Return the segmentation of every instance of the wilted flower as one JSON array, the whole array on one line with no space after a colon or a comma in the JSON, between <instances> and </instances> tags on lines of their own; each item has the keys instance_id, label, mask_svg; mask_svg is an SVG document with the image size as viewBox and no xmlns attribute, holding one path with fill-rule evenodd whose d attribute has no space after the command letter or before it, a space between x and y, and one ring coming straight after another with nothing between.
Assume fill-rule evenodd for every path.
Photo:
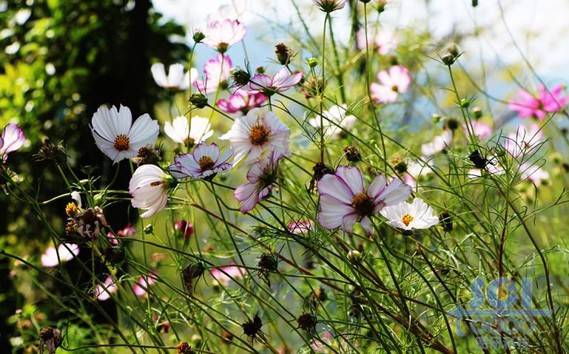
<instances>
[{"instance_id":1,"label":"wilted flower","mask_svg":"<svg viewBox=\"0 0 569 354\"><path fill-rule=\"evenodd\" d=\"M371 83L371 91L372 99L377 103L391 103L397 101L398 95L406 92L411 82L411 76L408 69L400 65L396 65L386 70L380 71L377 76L380 83Z\"/></svg>"},{"instance_id":2,"label":"wilted flower","mask_svg":"<svg viewBox=\"0 0 569 354\"><path fill-rule=\"evenodd\" d=\"M41 262L42 266L47 267L54 267L61 263L67 262L72 259L79 254L80 250L79 246L76 244L69 243L65 243L60 245L56 248L51 246L47 248L43 255L41 257Z\"/></svg>"},{"instance_id":3,"label":"wilted flower","mask_svg":"<svg viewBox=\"0 0 569 354\"><path fill-rule=\"evenodd\" d=\"M146 295L149 287L157 282L157 276L154 272L149 274L140 276L138 280L136 282L132 287L133 292L136 296L141 297Z\"/></svg>"},{"instance_id":4,"label":"wilted flower","mask_svg":"<svg viewBox=\"0 0 569 354\"><path fill-rule=\"evenodd\" d=\"M5 164L6 160L7 162L8 154L21 148L24 143L26 138L22 129L16 124L10 123L4 127L2 134L0 138L0 157Z\"/></svg>"},{"instance_id":5,"label":"wilted flower","mask_svg":"<svg viewBox=\"0 0 569 354\"><path fill-rule=\"evenodd\" d=\"M518 93L518 97L509 104L510 109L518 113L521 118L533 118L543 120L548 113L553 113L561 111L569 102L569 95L564 95L565 87L562 85L556 85L553 89L549 90L541 84L538 88L538 94L535 96L527 91L523 90Z\"/></svg>"},{"instance_id":6,"label":"wilted flower","mask_svg":"<svg viewBox=\"0 0 569 354\"><path fill-rule=\"evenodd\" d=\"M250 93L243 89L239 89L232 94L226 99L219 99L216 104L219 108L225 112L229 113L233 113L240 112L243 114L247 114L251 110L255 108L260 107L265 101L266 103L267 98L264 94L259 92L255 93Z\"/></svg>"},{"instance_id":7,"label":"wilted flower","mask_svg":"<svg viewBox=\"0 0 569 354\"><path fill-rule=\"evenodd\" d=\"M166 206L168 198L169 176L161 169L154 165L142 165L136 169L129 183L129 192L132 197L131 202L132 206L136 208L145 209L146 211L140 215L143 219L149 217L160 211Z\"/></svg>"},{"instance_id":8,"label":"wilted flower","mask_svg":"<svg viewBox=\"0 0 569 354\"><path fill-rule=\"evenodd\" d=\"M286 67L282 67L273 77L262 73L258 73L253 76L249 85L249 87L252 93L262 92L269 97L275 93L285 92L299 83L303 76L303 72L298 72L290 73Z\"/></svg>"},{"instance_id":9,"label":"wilted flower","mask_svg":"<svg viewBox=\"0 0 569 354\"><path fill-rule=\"evenodd\" d=\"M205 143L201 143L194 148L191 153L184 154L176 156L173 163L170 165L169 170L176 179L183 179L188 177L205 179L212 177L216 174L227 170L231 168L232 164L228 162L232 155L230 151L228 151L222 154L215 143L209 144Z\"/></svg>"},{"instance_id":10,"label":"wilted flower","mask_svg":"<svg viewBox=\"0 0 569 354\"><path fill-rule=\"evenodd\" d=\"M52 161L63 162L66 157L66 153L64 148L61 142L55 143L51 142L49 138L45 138L42 142L38 152L35 154L33 156L36 161Z\"/></svg>"},{"instance_id":11,"label":"wilted flower","mask_svg":"<svg viewBox=\"0 0 569 354\"><path fill-rule=\"evenodd\" d=\"M114 105L110 110L105 106L101 106L93 116L91 123L91 130L97 145L101 151L116 163L124 159L132 158L136 157L140 148L153 145L155 142L159 133L158 123L147 114L140 116L133 124L131 112L129 108L121 105L118 111Z\"/></svg>"},{"instance_id":12,"label":"wilted flower","mask_svg":"<svg viewBox=\"0 0 569 354\"><path fill-rule=\"evenodd\" d=\"M40 341L40 353L43 353L44 347L48 352L50 354L55 354L58 347L61 345L62 339L61 330L54 328L47 327L49 328L42 328L39 333Z\"/></svg>"},{"instance_id":13,"label":"wilted flower","mask_svg":"<svg viewBox=\"0 0 569 354\"><path fill-rule=\"evenodd\" d=\"M246 162L254 161L267 156L270 152L274 152L278 157L289 155L289 139L290 131L277 117L273 112L259 109L254 109L245 116L236 118L230 130L219 139L225 140L229 140L235 154L235 163L245 158Z\"/></svg>"},{"instance_id":14,"label":"wilted flower","mask_svg":"<svg viewBox=\"0 0 569 354\"><path fill-rule=\"evenodd\" d=\"M236 19L226 19L220 20L213 20L209 21L205 30L203 33L205 37L202 42L222 53L226 52L230 46L241 41L244 37L246 33L246 27Z\"/></svg>"},{"instance_id":15,"label":"wilted flower","mask_svg":"<svg viewBox=\"0 0 569 354\"><path fill-rule=\"evenodd\" d=\"M346 0L313 0L313 3L322 11L328 13L342 9L345 6Z\"/></svg>"},{"instance_id":16,"label":"wilted flower","mask_svg":"<svg viewBox=\"0 0 569 354\"><path fill-rule=\"evenodd\" d=\"M453 138L453 133L449 130L445 130L442 134L434 137L432 142L421 145L421 151L422 155L427 156L431 156L446 149L451 143Z\"/></svg>"},{"instance_id":17,"label":"wilted flower","mask_svg":"<svg viewBox=\"0 0 569 354\"><path fill-rule=\"evenodd\" d=\"M211 124L208 118L197 116L192 117L189 122L185 116L180 116L175 118L172 122L166 122L164 126L164 131L174 142L190 146L201 143L213 135L213 131L211 128Z\"/></svg>"},{"instance_id":18,"label":"wilted flower","mask_svg":"<svg viewBox=\"0 0 569 354\"><path fill-rule=\"evenodd\" d=\"M228 286L230 282L234 279L242 278L246 273L245 268L235 265L230 265L226 266L212 268L210 272L212 277L220 284L224 286Z\"/></svg>"},{"instance_id":19,"label":"wilted flower","mask_svg":"<svg viewBox=\"0 0 569 354\"><path fill-rule=\"evenodd\" d=\"M95 297L100 301L105 301L109 299L113 293L116 293L118 289L117 285L116 285L111 276L107 276L102 284L97 285L94 292Z\"/></svg>"},{"instance_id":20,"label":"wilted flower","mask_svg":"<svg viewBox=\"0 0 569 354\"><path fill-rule=\"evenodd\" d=\"M213 58L209 59L204 66L203 70L204 74L204 80L195 80L194 85L201 93L209 94L228 87L227 80L229 79L233 65L230 56L219 54Z\"/></svg>"},{"instance_id":21,"label":"wilted flower","mask_svg":"<svg viewBox=\"0 0 569 354\"><path fill-rule=\"evenodd\" d=\"M411 188L395 178L389 184L384 175L377 175L366 190L363 178L359 168L340 166L334 175L328 174L323 176L318 183L318 188L320 195L320 205L318 215L318 220L322 226L328 229L334 229L340 227L347 232L352 232L355 223L359 222L366 232L371 233L372 229L370 217L378 214L385 207L397 204L405 200L411 193Z\"/></svg>"},{"instance_id":22,"label":"wilted flower","mask_svg":"<svg viewBox=\"0 0 569 354\"><path fill-rule=\"evenodd\" d=\"M386 30L379 30L375 35L371 35L368 31L368 46L377 50L378 54L385 55L397 47L397 42L393 33L393 32ZM366 36L365 29L361 29L357 34L356 40L357 48L361 50L366 48Z\"/></svg>"},{"instance_id":23,"label":"wilted flower","mask_svg":"<svg viewBox=\"0 0 569 354\"><path fill-rule=\"evenodd\" d=\"M333 106L321 114L323 115L322 123L324 127L324 136L331 138L339 138L343 135L345 130L350 131L357 120L355 116L347 114L347 106L344 104ZM320 129L321 117L316 117L309 120L310 125L316 128Z\"/></svg>"},{"instance_id":24,"label":"wilted flower","mask_svg":"<svg viewBox=\"0 0 569 354\"><path fill-rule=\"evenodd\" d=\"M196 69L192 68L188 71L184 72L184 66L181 64L173 64L169 66L168 73L167 75L164 64L160 63L156 63L151 66L152 75L157 85L167 89L178 90L187 90L194 82L197 78L198 74Z\"/></svg>"},{"instance_id":25,"label":"wilted flower","mask_svg":"<svg viewBox=\"0 0 569 354\"><path fill-rule=\"evenodd\" d=\"M240 211L244 213L251 211L260 201L269 197L274 186L277 180L277 171L279 159L274 153L272 155L262 160L258 161L251 166L247 174L247 178L248 182L237 187L234 192L234 196L240 203Z\"/></svg>"},{"instance_id":26,"label":"wilted flower","mask_svg":"<svg viewBox=\"0 0 569 354\"><path fill-rule=\"evenodd\" d=\"M396 205L384 207L381 211L381 215L387 219L388 224L393 227L407 231L410 231L416 229L427 229L439 223L439 217L435 215L433 209L422 200L416 197L411 203L403 202Z\"/></svg>"}]
</instances>

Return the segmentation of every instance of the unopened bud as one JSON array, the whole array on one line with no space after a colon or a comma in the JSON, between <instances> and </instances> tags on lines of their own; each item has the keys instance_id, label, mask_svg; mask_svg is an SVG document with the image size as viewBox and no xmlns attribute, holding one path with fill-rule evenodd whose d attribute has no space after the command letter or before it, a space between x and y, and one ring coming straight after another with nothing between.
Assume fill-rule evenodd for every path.
<instances>
[{"instance_id":1,"label":"unopened bud","mask_svg":"<svg viewBox=\"0 0 569 354\"><path fill-rule=\"evenodd\" d=\"M191 103L198 108L203 108L207 106L208 105L208 101L206 96L200 93L195 93L191 95L190 100Z\"/></svg>"},{"instance_id":2,"label":"unopened bud","mask_svg":"<svg viewBox=\"0 0 569 354\"><path fill-rule=\"evenodd\" d=\"M200 31L198 31L193 34L193 39L195 43L200 43L204 38L205 40L205 34Z\"/></svg>"}]
</instances>

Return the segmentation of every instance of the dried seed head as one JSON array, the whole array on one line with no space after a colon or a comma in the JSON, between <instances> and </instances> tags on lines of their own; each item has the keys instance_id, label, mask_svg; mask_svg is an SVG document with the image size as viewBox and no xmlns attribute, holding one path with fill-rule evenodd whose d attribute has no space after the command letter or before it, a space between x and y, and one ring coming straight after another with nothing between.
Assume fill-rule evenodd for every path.
<instances>
[{"instance_id":1,"label":"dried seed head","mask_svg":"<svg viewBox=\"0 0 569 354\"><path fill-rule=\"evenodd\" d=\"M361 155L357 147L353 146L348 146L344 148L344 152L347 160L351 162L356 163L361 161Z\"/></svg>"},{"instance_id":2,"label":"dried seed head","mask_svg":"<svg viewBox=\"0 0 569 354\"><path fill-rule=\"evenodd\" d=\"M311 334L317 333L316 332L317 318L314 314L310 313L305 313L301 315L297 318L298 327L301 329Z\"/></svg>"},{"instance_id":3,"label":"dried seed head","mask_svg":"<svg viewBox=\"0 0 569 354\"><path fill-rule=\"evenodd\" d=\"M259 314L255 314L254 318L251 320L249 320L242 324L242 328L244 333L245 334L253 340L254 340L263 336L263 334L261 330L262 326L262 321L258 315Z\"/></svg>"},{"instance_id":4,"label":"dried seed head","mask_svg":"<svg viewBox=\"0 0 569 354\"><path fill-rule=\"evenodd\" d=\"M275 52L277 59L281 65L289 65L292 57L293 55L292 51L284 44L280 43L275 46Z\"/></svg>"},{"instance_id":5,"label":"dried seed head","mask_svg":"<svg viewBox=\"0 0 569 354\"><path fill-rule=\"evenodd\" d=\"M179 354L194 354L195 352L187 342L180 342L176 347L176 353Z\"/></svg>"}]
</instances>

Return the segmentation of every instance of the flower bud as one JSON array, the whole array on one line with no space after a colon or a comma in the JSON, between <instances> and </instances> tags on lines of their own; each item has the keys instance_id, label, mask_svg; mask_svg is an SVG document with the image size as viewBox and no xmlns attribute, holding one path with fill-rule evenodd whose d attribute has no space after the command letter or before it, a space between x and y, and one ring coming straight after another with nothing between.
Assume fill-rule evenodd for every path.
<instances>
[{"instance_id":1,"label":"flower bud","mask_svg":"<svg viewBox=\"0 0 569 354\"><path fill-rule=\"evenodd\" d=\"M284 44L280 43L275 46L275 52L277 59L281 65L286 65L290 64L292 53L288 47Z\"/></svg>"},{"instance_id":2,"label":"flower bud","mask_svg":"<svg viewBox=\"0 0 569 354\"><path fill-rule=\"evenodd\" d=\"M152 234L153 232L153 225L151 224L149 224L145 226L143 231L144 231L145 234Z\"/></svg>"},{"instance_id":3,"label":"flower bud","mask_svg":"<svg viewBox=\"0 0 569 354\"><path fill-rule=\"evenodd\" d=\"M307 59L307 63L310 68L314 68L319 65L319 63L318 59L314 57L311 57Z\"/></svg>"},{"instance_id":4,"label":"flower bud","mask_svg":"<svg viewBox=\"0 0 569 354\"><path fill-rule=\"evenodd\" d=\"M200 31L196 31L193 35L193 39L195 43L200 43L204 38L205 40L205 35L204 33Z\"/></svg>"},{"instance_id":5,"label":"flower bud","mask_svg":"<svg viewBox=\"0 0 569 354\"><path fill-rule=\"evenodd\" d=\"M195 352L187 342L180 342L176 347L176 353L179 354L194 354Z\"/></svg>"},{"instance_id":6,"label":"flower bud","mask_svg":"<svg viewBox=\"0 0 569 354\"><path fill-rule=\"evenodd\" d=\"M362 256L361 252L357 250L350 250L347 255L348 260L353 264L357 264L361 262Z\"/></svg>"},{"instance_id":7,"label":"flower bud","mask_svg":"<svg viewBox=\"0 0 569 354\"><path fill-rule=\"evenodd\" d=\"M193 234L194 230L193 225L190 223L184 220L179 220L175 221L174 227L176 231L179 235L183 236L185 241L189 240L190 236Z\"/></svg>"},{"instance_id":8,"label":"flower bud","mask_svg":"<svg viewBox=\"0 0 569 354\"><path fill-rule=\"evenodd\" d=\"M354 163L361 161L361 155L358 149L354 146L348 146L344 148L344 152L347 160Z\"/></svg>"},{"instance_id":9,"label":"flower bud","mask_svg":"<svg viewBox=\"0 0 569 354\"><path fill-rule=\"evenodd\" d=\"M455 119L453 118L450 118L446 119L445 125L449 130L453 131L457 130L459 126L459 122Z\"/></svg>"},{"instance_id":10,"label":"flower bud","mask_svg":"<svg viewBox=\"0 0 569 354\"><path fill-rule=\"evenodd\" d=\"M407 163L403 160L399 161L394 165L394 167L395 171L400 174L407 172L407 167L408 169Z\"/></svg>"},{"instance_id":11,"label":"flower bud","mask_svg":"<svg viewBox=\"0 0 569 354\"><path fill-rule=\"evenodd\" d=\"M192 104L198 108L203 108L207 106L208 105L208 101L206 96L200 93L195 93L193 94L192 94L189 100Z\"/></svg>"},{"instance_id":12,"label":"flower bud","mask_svg":"<svg viewBox=\"0 0 569 354\"><path fill-rule=\"evenodd\" d=\"M313 314L309 313L305 313L301 315L297 318L298 327L301 329L311 334L315 333L316 331L317 317Z\"/></svg>"},{"instance_id":13,"label":"flower bud","mask_svg":"<svg viewBox=\"0 0 569 354\"><path fill-rule=\"evenodd\" d=\"M450 44L447 48L446 51L441 58L441 59L445 65L449 66L453 65L460 56L461 54L459 49L457 45L453 43L454 44Z\"/></svg>"},{"instance_id":14,"label":"flower bud","mask_svg":"<svg viewBox=\"0 0 569 354\"><path fill-rule=\"evenodd\" d=\"M248 84L250 80L251 76L248 72L241 69L234 69L232 73L232 78L235 84L239 86L244 86Z\"/></svg>"},{"instance_id":15,"label":"flower bud","mask_svg":"<svg viewBox=\"0 0 569 354\"><path fill-rule=\"evenodd\" d=\"M482 117L483 113L480 107L473 107L472 112L473 115L476 120L480 119Z\"/></svg>"}]
</instances>

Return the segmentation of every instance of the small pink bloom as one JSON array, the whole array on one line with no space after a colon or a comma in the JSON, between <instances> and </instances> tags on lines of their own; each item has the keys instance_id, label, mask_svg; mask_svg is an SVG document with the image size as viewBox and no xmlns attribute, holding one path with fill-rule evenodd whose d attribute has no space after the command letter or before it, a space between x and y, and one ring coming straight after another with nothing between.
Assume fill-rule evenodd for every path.
<instances>
[{"instance_id":1,"label":"small pink bloom","mask_svg":"<svg viewBox=\"0 0 569 354\"><path fill-rule=\"evenodd\" d=\"M184 220L177 220L174 225L175 230L184 237L184 240L188 241L194 231L194 228L192 224Z\"/></svg>"},{"instance_id":2,"label":"small pink bloom","mask_svg":"<svg viewBox=\"0 0 569 354\"><path fill-rule=\"evenodd\" d=\"M394 179L388 183L386 177L382 175L377 175L367 189L362 174L358 168L342 166L337 169L335 175L329 174L323 176L318 183L318 188L320 195L320 204L318 216L318 220L324 228L333 229L340 227L347 232L352 232L355 223L359 222L366 232L371 233L372 229L370 217L379 214L383 207L394 205L406 200L411 193L411 188L398 179Z\"/></svg>"},{"instance_id":3,"label":"small pink bloom","mask_svg":"<svg viewBox=\"0 0 569 354\"><path fill-rule=\"evenodd\" d=\"M125 227L117 232L117 235L121 237L127 237L134 236L136 232L136 228L131 224L127 224Z\"/></svg>"},{"instance_id":4,"label":"small pink bloom","mask_svg":"<svg viewBox=\"0 0 569 354\"><path fill-rule=\"evenodd\" d=\"M304 235L308 233L313 227L314 226L312 221L310 220L300 220L296 221L291 221L287 224L287 228L290 233L297 235Z\"/></svg>"},{"instance_id":5,"label":"small pink bloom","mask_svg":"<svg viewBox=\"0 0 569 354\"><path fill-rule=\"evenodd\" d=\"M480 121L470 121L473 131L474 135L475 135L480 139L484 140L488 138L492 135L492 127L489 125ZM469 129L469 128L465 125L464 128L467 133Z\"/></svg>"},{"instance_id":6,"label":"small pink bloom","mask_svg":"<svg viewBox=\"0 0 569 354\"><path fill-rule=\"evenodd\" d=\"M140 276L136 283L134 284L133 284L132 288L133 292L136 296L141 297L145 296L147 293L148 288L152 285L156 283L157 279L157 275L155 273L151 273L149 274Z\"/></svg>"},{"instance_id":7,"label":"small pink bloom","mask_svg":"<svg viewBox=\"0 0 569 354\"><path fill-rule=\"evenodd\" d=\"M67 262L72 259L79 254L80 250L79 246L77 244L66 243L59 245L57 249L52 247L47 248L45 252L41 257L41 262L42 266L47 267L54 267L61 263Z\"/></svg>"},{"instance_id":8,"label":"small pink bloom","mask_svg":"<svg viewBox=\"0 0 569 354\"><path fill-rule=\"evenodd\" d=\"M210 272L213 278L220 284L224 286L228 286L231 280L236 279L242 278L246 273L245 268L239 266L233 265L228 265L230 266L225 266L212 268Z\"/></svg>"},{"instance_id":9,"label":"small pink bloom","mask_svg":"<svg viewBox=\"0 0 569 354\"><path fill-rule=\"evenodd\" d=\"M371 83L371 89L372 99L377 103L391 103L397 101L398 95L406 92L411 82L411 76L407 68L397 65L386 70L380 71L377 76L380 83Z\"/></svg>"},{"instance_id":10,"label":"small pink bloom","mask_svg":"<svg viewBox=\"0 0 569 354\"><path fill-rule=\"evenodd\" d=\"M511 101L509 105L510 109L518 113L521 118L533 118L542 120L546 117L547 113L553 113L561 111L569 102L569 96L563 94L565 89L563 85L558 85L549 91L541 84L538 88L538 94L535 96L524 90L520 91L516 99Z\"/></svg>"},{"instance_id":11,"label":"small pink bloom","mask_svg":"<svg viewBox=\"0 0 569 354\"><path fill-rule=\"evenodd\" d=\"M267 98L263 93L258 92L254 92L250 93L245 90L241 89L236 91L227 98L225 99L220 99L216 102L218 107L225 112L230 113L235 113L240 112L245 115L252 109L259 107L265 102L266 102Z\"/></svg>"},{"instance_id":12,"label":"small pink bloom","mask_svg":"<svg viewBox=\"0 0 569 354\"><path fill-rule=\"evenodd\" d=\"M24 143L26 138L22 129L16 124L10 123L4 127L4 129L0 138L0 157L5 164L8 157L8 154L21 148Z\"/></svg>"},{"instance_id":13,"label":"small pink bloom","mask_svg":"<svg viewBox=\"0 0 569 354\"><path fill-rule=\"evenodd\" d=\"M209 59L204 66L203 70L204 74L204 80L195 80L194 85L201 93L207 94L215 92L224 88L227 84L227 80L229 79L233 65L230 56L219 54L213 58Z\"/></svg>"},{"instance_id":14,"label":"small pink bloom","mask_svg":"<svg viewBox=\"0 0 569 354\"><path fill-rule=\"evenodd\" d=\"M205 37L203 43L217 50L221 53L224 53L232 45L241 41L244 37L246 33L246 27L238 20L234 19L223 19L221 20L212 20L208 22L207 27L204 32Z\"/></svg>"},{"instance_id":15,"label":"small pink bloom","mask_svg":"<svg viewBox=\"0 0 569 354\"><path fill-rule=\"evenodd\" d=\"M382 30L373 35L368 32L368 37L367 39L370 50L375 48L380 55L385 55L392 51L397 46L397 42L392 31ZM365 50L366 46L366 34L364 28L357 33L356 42L357 40L357 48L361 50Z\"/></svg>"},{"instance_id":16,"label":"small pink bloom","mask_svg":"<svg viewBox=\"0 0 569 354\"><path fill-rule=\"evenodd\" d=\"M95 297L100 301L105 301L109 299L114 292L115 294L118 289L117 285L114 282L111 276L107 276L105 280L102 284L97 285L94 292Z\"/></svg>"},{"instance_id":17,"label":"small pink bloom","mask_svg":"<svg viewBox=\"0 0 569 354\"><path fill-rule=\"evenodd\" d=\"M286 67L282 67L273 77L265 74L255 74L251 79L249 85L250 93L263 93L268 96L270 96L277 92L285 92L299 83L303 76L303 72L298 72L290 73Z\"/></svg>"}]
</instances>

